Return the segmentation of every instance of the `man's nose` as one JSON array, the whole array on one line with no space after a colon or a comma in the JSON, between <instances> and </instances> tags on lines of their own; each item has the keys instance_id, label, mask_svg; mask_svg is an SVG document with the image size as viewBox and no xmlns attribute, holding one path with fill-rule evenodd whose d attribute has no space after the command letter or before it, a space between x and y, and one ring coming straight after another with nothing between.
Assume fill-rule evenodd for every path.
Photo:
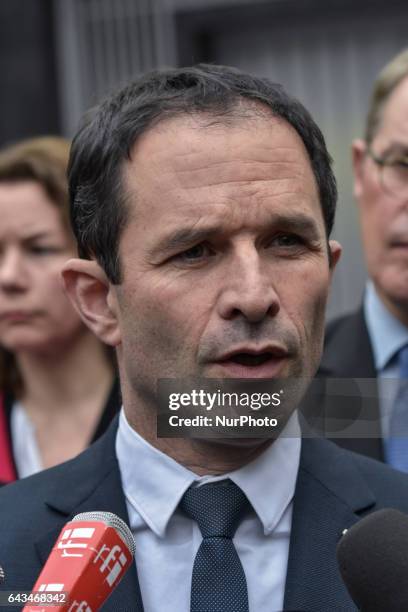
<instances>
[{"instance_id":1,"label":"man's nose","mask_svg":"<svg viewBox=\"0 0 408 612\"><path fill-rule=\"evenodd\" d=\"M261 259L256 249L247 250L239 256L235 257L228 270L228 277L219 300L219 315L226 320L242 316L252 323L260 322L266 317L276 316L280 309L280 302L279 297L273 285L273 279L270 268Z\"/></svg>"},{"instance_id":2,"label":"man's nose","mask_svg":"<svg viewBox=\"0 0 408 612\"><path fill-rule=\"evenodd\" d=\"M25 289L27 282L27 273L26 266L24 262L22 254L17 249L11 249L0 254L0 288L4 291L22 291Z\"/></svg>"}]
</instances>

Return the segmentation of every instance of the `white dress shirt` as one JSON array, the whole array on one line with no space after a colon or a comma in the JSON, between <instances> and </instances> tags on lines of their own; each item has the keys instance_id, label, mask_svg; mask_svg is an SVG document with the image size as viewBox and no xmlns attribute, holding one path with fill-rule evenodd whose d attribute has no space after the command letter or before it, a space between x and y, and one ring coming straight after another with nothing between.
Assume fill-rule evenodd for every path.
<instances>
[{"instance_id":1,"label":"white dress shirt","mask_svg":"<svg viewBox=\"0 0 408 612\"><path fill-rule=\"evenodd\" d=\"M10 424L11 438L14 458L19 478L27 477L40 471L43 469L40 453L35 433L35 429L24 407L19 401L15 401L12 406L10 420Z\"/></svg>"},{"instance_id":2,"label":"white dress shirt","mask_svg":"<svg viewBox=\"0 0 408 612\"><path fill-rule=\"evenodd\" d=\"M282 611L288 558L292 513L292 504L299 465L301 442L297 415L293 414L287 425L285 433L252 462L241 468L221 476L198 476L149 444L130 427L122 408L116 442L116 450L130 522L136 545L135 561L145 612L188 612L190 608L190 594L193 563L202 538L198 525L179 510L178 505L184 493L193 482L201 484L229 478L243 490L255 510L240 523L233 540L244 569L247 581L250 612Z\"/></svg>"},{"instance_id":3,"label":"white dress shirt","mask_svg":"<svg viewBox=\"0 0 408 612\"><path fill-rule=\"evenodd\" d=\"M377 294L373 283L369 282L366 289L364 300L364 315L373 350L374 360L378 378L379 403L382 435L384 439L388 437L391 415L399 384L398 353L402 347L408 344L408 328L389 312Z\"/></svg>"}]
</instances>

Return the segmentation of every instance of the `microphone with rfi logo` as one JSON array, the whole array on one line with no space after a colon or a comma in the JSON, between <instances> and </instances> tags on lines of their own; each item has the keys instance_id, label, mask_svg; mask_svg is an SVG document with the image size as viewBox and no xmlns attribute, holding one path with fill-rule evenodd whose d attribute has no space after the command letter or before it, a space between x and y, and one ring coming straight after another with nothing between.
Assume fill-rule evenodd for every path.
<instances>
[{"instance_id":1,"label":"microphone with rfi logo","mask_svg":"<svg viewBox=\"0 0 408 612\"><path fill-rule=\"evenodd\" d=\"M114 514L106 512L89 512L79 514L64 526L33 588L33 602L23 608L23 612L97 612L122 578L133 561L134 553L134 542L132 534L125 522Z\"/></svg>"}]
</instances>

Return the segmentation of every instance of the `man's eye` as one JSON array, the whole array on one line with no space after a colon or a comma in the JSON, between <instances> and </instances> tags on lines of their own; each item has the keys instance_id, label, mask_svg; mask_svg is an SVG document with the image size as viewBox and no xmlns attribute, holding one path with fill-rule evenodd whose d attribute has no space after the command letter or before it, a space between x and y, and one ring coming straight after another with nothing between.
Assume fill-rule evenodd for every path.
<instances>
[{"instance_id":1,"label":"man's eye","mask_svg":"<svg viewBox=\"0 0 408 612\"><path fill-rule=\"evenodd\" d=\"M37 245L33 245L28 248L29 252L35 255L46 255L53 254L59 252L60 249L56 248L58 247L48 246Z\"/></svg>"},{"instance_id":2,"label":"man's eye","mask_svg":"<svg viewBox=\"0 0 408 612\"><path fill-rule=\"evenodd\" d=\"M193 262L198 261L205 257L209 255L209 247L203 244L199 244L193 247L192 247L181 253L176 256L176 259L186 262Z\"/></svg>"},{"instance_id":3,"label":"man's eye","mask_svg":"<svg viewBox=\"0 0 408 612\"><path fill-rule=\"evenodd\" d=\"M408 159L401 159L393 161L392 165L401 169L406 170L408 169Z\"/></svg>"},{"instance_id":4,"label":"man's eye","mask_svg":"<svg viewBox=\"0 0 408 612\"><path fill-rule=\"evenodd\" d=\"M303 240L300 236L293 234L280 234L273 239L273 244L280 247L287 247L298 246L304 244Z\"/></svg>"}]
</instances>

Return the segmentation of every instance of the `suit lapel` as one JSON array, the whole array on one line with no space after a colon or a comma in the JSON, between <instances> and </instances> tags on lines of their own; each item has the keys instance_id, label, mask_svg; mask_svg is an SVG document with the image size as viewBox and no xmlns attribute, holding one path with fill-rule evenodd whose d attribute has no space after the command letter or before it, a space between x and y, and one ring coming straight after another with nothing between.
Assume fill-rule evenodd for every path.
<instances>
[{"instance_id":1,"label":"suit lapel","mask_svg":"<svg viewBox=\"0 0 408 612\"><path fill-rule=\"evenodd\" d=\"M128 524L129 520L126 505L121 486L120 475L114 449L115 438L117 427L117 418L114 423L100 440L89 448L80 458L67 464L66 477L50 493L45 503L54 514L53 527L39 538L35 545L42 566L45 562L64 524L77 514L90 511L102 511L113 512L121 518ZM104 612L144 612L135 564L134 563L102 608Z\"/></svg>"},{"instance_id":2,"label":"suit lapel","mask_svg":"<svg viewBox=\"0 0 408 612\"><path fill-rule=\"evenodd\" d=\"M347 592L339 573L336 557L336 547L344 529L348 528L356 522L363 511L373 507L375 503L375 498L355 467L350 457L322 439L304 439L302 443L302 455L294 501L291 536L284 603L284 610L300 610L310 612L355 612L356 608Z\"/></svg>"}]
</instances>

